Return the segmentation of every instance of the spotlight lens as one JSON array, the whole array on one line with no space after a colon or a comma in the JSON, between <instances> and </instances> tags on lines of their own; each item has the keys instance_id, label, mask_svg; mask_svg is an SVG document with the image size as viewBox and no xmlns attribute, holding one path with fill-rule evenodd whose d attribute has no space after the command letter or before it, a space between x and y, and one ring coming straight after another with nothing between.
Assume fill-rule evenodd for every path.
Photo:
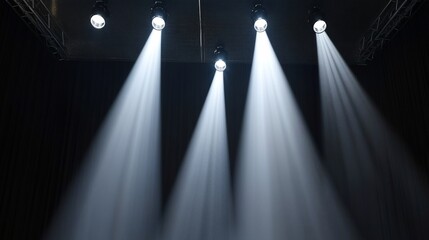
<instances>
[{"instance_id":1,"label":"spotlight lens","mask_svg":"<svg viewBox=\"0 0 429 240\"><path fill-rule=\"evenodd\" d=\"M255 21L254 26L255 30L258 32L264 32L267 28L268 25L266 20L261 18L259 18L259 19Z\"/></svg>"},{"instance_id":2,"label":"spotlight lens","mask_svg":"<svg viewBox=\"0 0 429 240\"><path fill-rule=\"evenodd\" d=\"M105 20L101 15L97 14L96 14L92 16L90 20L91 23L94 28L99 29L103 28L105 25Z\"/></svg>"},{"instance_id":3,"label":"spotlight lens","mask_svg":"<svg viewBox=\"0 0 429 240\"><path fill-rule=\"evenodd\" d=\"M318 20L317 23L316 21L313 27L314 31L319 34L324 32L326 30L327 26L326 22L322 20Z\"/></svg>"},{"instance_id":4,"label":"spotlight lens","mask_svg":"<svg viewBox=\"0 0 429 240\"><path fill-rule=\"evenodd\" d=\"M225 70L226 69L226 65L225 61L224 61L220 59L221 60L216 61L215 66L216 70L221 72Z\"/></svg>"},{"instance_id":5,"label":"spotlight lens","mask_svg":"<svg viewBox=\"0 0 429 240\"><path fill-rule=\"evenodd\" d=\"M152 25L155 30L162 30L165 26L165 22L163 18L158 16L159 17L154 17L152 21Z\"/></svg>"}]
</instances>

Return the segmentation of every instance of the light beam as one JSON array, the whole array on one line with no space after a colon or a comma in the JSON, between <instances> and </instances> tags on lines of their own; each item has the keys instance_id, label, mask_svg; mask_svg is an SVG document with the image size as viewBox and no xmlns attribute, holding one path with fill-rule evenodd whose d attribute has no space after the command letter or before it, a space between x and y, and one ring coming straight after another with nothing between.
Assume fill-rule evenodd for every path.
<instances>
[{"instance_id":1,"label":"light beam","mask_svg":"<svg viewBox=\"0 0 429 240\"><path fill-rule=\"evenodd\" d=\"M48 235L48 239L77 240L112 239L155 239L159 222L159 168L160 102L161 31L153 30L144 47L98 135L89 155L83 167L57 216L54 220L52 228Z\"/></svg>"},{"instance_id":2,"label":"light beam","mask_svg":"<svg viewBox=\"0 0 429 240\"><path fill-rule=\"evenodd\" d=\"M366 94L330 39L326 32L316 34L317 42L323 118L325 151L326 160L344 200L352 211L353 216L361 231L365 233L364 239L418 239L419 233L425 229L425 224L429 219L429 210L426 203L422 206L421 202L429 202L427 191L423 186L419 175L411 165L411 159L403 145L389 128Z\"/></svg>"},{"instance_id":3,"label":"light beam","mask_svg":"<svg viewBox=\"0 0 429 240\"><path fill-rule=\"evenodd\" d=\"M237 208L238 239L247 240L320 239L324 240L341 239L353 239L355 235L334 193L330 184L321 167L312 142L285 76L265 31L257 34L243 127L239 158L237 189L238 193Z\"/></svg>"},{"instance_id":4,"label":"light beam","mask_svg":"<svg viewBox=\"0 0 429 240\"><path fill-rule=\"evenodd\" d=\"M213 81L184 160L183 166L179 174L178 179L167 209L166 222L164 230L164 240L226 240L230 239L232 230L229 168L224 93L223 72L216 71Z\"/></svg>"}]
</instances>

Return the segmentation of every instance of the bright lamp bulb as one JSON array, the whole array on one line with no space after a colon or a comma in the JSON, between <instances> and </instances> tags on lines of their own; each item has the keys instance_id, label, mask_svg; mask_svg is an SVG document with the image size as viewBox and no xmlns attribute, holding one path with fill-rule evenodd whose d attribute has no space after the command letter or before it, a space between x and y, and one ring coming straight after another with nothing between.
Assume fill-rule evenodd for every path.
<instances>
[{"instance_id":1,"label":"bright lamp bulb","mask_svg":"<svg viewBox=\"0 0 429 240\"><path fill-rule=\"evenodd\" d=\"M90 21L93 27L97 29L100 29L104 27L106 22L105 23L105 19L100 14L96 14L91 17Z\"/></svg>"},{"instance_id":2,"label":"bright lamp bulb","mask_svg":"<svg viewBox=\"0 0 429 240\"><path fill-rule=\"evenodd\" d=\"M154 17L152 20L152 25L155 30L162 30L165 26L165 22L163 18L158 16L159 17Z\"/></svg>"},{"instance_id":3,"label":"bright lamp bulb","mask_svg":"<svg viewBox=\"0 0 429 240\"><path fill-rule=\"evenodd\" d=\"M222 72L226 69L226 65L225 61L224 61L221 59L220 59L216 61L215 66L216 70Z\"/></svg>"},{"instance_id":4,"label":"bright lamp bulb","mask_svg":"<svg viewBox=\"0 0 429 240\"><path fill-rule=\"evenodd\" d=\"M268 25L266 20L262 18L260 18L256 20L254 24L254 27L257 32L264 32L267 28Z\"/></svg>"},{"instance_id":5,"label":"bright lamp bulb","mask_svg":"<svg viewBox=\"0 0 429 240\"><path fill-rule=\"evenodd\" d=\"M322 20L319 20L315 22L313 28L315 32L319 34L324 32L326 30L327 26L326 22Z\"/></svg>"}]
</instances>

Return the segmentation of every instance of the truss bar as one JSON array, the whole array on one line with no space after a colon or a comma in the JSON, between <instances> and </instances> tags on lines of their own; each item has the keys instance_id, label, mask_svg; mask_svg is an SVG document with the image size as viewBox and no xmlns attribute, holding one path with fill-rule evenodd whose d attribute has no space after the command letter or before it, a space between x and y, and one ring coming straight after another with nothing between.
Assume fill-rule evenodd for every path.
<instances>
[{"instance_id":1,"label":"truss bar","mask_svg":"<svg viewBox=\"0 0 429 240\"><path fill-rule=\"evenodd\" d=\"M418 8L429 0L391 0L381 12L380 14L371 25L369 29L361 39L361 46L359 50L359 57L358 62L365 64L365 63L374 59L376 51L384 46L386 41L391 40L395 35L408 20L415 13Z\"/></svg>"},{"instance_id":2,"label":"truss bar","mask_svg":"<svg viewBox=\"0 0 429 240\"><path fill-rule=\"evenodd\" d=\"M38 36L42 38L50 50L58 59L63 60L66 58L66 53L67 53L65 45L67 39L65 34L61 27L55 22L54 18L44 3L40 0L5 0L15 11L18 15Z\"/></svg>"}]
</instances>

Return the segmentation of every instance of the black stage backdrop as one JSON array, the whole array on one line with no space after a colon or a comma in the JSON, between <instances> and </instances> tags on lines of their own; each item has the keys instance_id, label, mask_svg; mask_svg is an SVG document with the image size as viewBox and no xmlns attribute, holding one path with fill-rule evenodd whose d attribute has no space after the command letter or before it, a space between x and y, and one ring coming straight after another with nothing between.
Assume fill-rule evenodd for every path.
<instances>
[{"instance_id":1,"label":"black stage backdrop","mask_svg":"<svg viewBox=\"0 0 429 240\"><path fill-rule=\"evenodd\" d=\"M54 59L40 40L30 31L5 2L0 1L0 130L0 239L39 239L48 226L54 212L73 177L78 171L96 133L133 65L131 62L61 62ZM429 48L427 43L428 35L429 10L427 5L407 26L396 39L377 56L377 60L366 67L354 67L355 72L363 85L389 122L403 139L416 158L416 164L427 177L429 173L429 113L428 109L429 77ZM214 74L213 64L192 64L162 63L162 169L163 203L167 199L196 123ZM290 84L312 134L320 150L320 105L317 66L284 66ZM231 165L234 172L235 161L250 71L250 64L230 64L225 77L226 105Z\"/></svg>"},{"instance_id":2,"label":"black stage backdrop","mask_svg":"<svg viewBox=\"0 0 429 240\"><path fill-rule=\"evenodd\" d=\"M387 120L393 125L397 132L412 150L419 165L422 170L427 173L429 172L429 39L429 4L426 3L391 42L387 44L383 50L377 54L374 62L370 63L366 72L370 74L374 73L370 81L376 82L380 85L374 90L367 89L382 110Z\"/></svg>"}]
</instances>

